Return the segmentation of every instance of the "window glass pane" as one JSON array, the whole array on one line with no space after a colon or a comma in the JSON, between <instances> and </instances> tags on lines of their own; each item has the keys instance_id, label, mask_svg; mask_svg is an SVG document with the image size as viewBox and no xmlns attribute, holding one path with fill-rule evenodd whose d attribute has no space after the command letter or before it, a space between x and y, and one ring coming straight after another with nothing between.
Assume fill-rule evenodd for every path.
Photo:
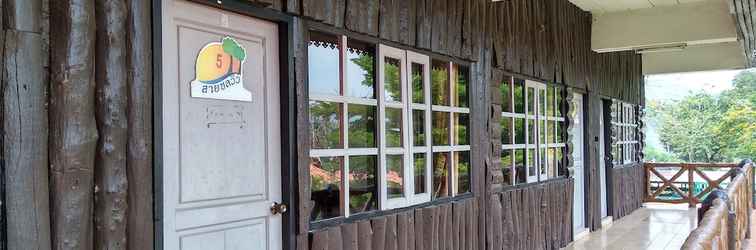
<instances>
[{"instance_id":1,"label":"window glass pane","mask_svg":"<svg viewBox=\"0 0 756 250\"><path fill-rule=\"evenodd\" d=\"M312 149L339 149L343 148L342 138L342 106L338 103L314 101L310 101L310 113L311 135L311 145Z\"/></svg>"},{"instance_id":2,"label":"window glass pane","mask_svg":"<svg viewBox=\"0 0 756 250\"><path fill-rule=\"evenodd\" d=\"M351 156L349 159L349 186L350 194L349 199L350 209L350 213L353 214L375 210L377 209L377 202L378 198L377 194L377 180L376 176L377 170L377 156Z\"/></svg>"},{"instance_id":3,"label":"window glass pane","mask_svg":"<svg viewBox=\"0 0 756 250\"><path fill-rule=\"evenodd\" d=\"M459 107L469 107L468 102L469 99L468 94L469 72L469 68L455 64L453 64L455 69L456 76L455 77L455 91L456 93L454 106Z\"/></svg>"},{"instance_id":4,"label":"window glass pane","mask_svg":"<svg viewBox=\"0 0 756 250\"><path fill-rule=\"evenodd\" d=\"M449 124L449 113L443 112L433 112L433 121L432 134L433 145L440 146L449 146L449 131L450 133Z\"/></svg>"},{"instance_id":5,"label":"window glass pane","mask_svg":"<svg viewBox=\"0 0 756 250\"><path fill-rule=\"evenodd\" d=\"M525 100L524 85L524 81L520 79L515 79L514 84L514 101L513 99L515 113L525 114Z\"/></svg>"},{"instance_id":6,"label":"window glass pane","mask_svg":"<svg viewBox=\"0 0 756 250\"><path fill-rule=\"evenodd\" d=\"M411 74L412 94L412 103L418 103L425 104L424 80L423 82L424 76L424 69L425 65L412 62L411 69L412 70Z\"/></svg>"},{"instance_id":7,"label":"window glass pane","mask_svg":"<svg viewBox=\"0 0 756 250\"><path fill-rule=\"evenodd\" d=\"M557 121L558 127L557 143L565 143L566 141L566 135L565 130L566 132L565 122L559 121L558 123Z\"/></svg>"},{"instance_id":8,"label":"window glass pane","mask_svg":"<svg viewBox=\"0 0 756 250\"><path fill-rule=\"evenodd\" d=\"M376 147L376 107L372 106L349 104L348 109L349 133L348 140L350 148L372 148Z\"/></svg>"},{"instance_id":9,"label":"window glass pane","mask_svg":"<svg viewBox=\"0 0 756 250\"><path fill-rule=\"evenodd\" d=\"M546 101L547 100L546 95L546 90L544 89L538 89L538 114L540 117L544 117L547 115L546 112L547 108Z\"/></svg>"},{"instance_id":10,"label":"window glass pane","mask_svg":"<svg viewBox=\"0 0 756 250\"><path fill-rule=\"evenodd\" d=\"M414 167L414 190L415 194L419 194L426 193L426 177L427 179L426 172L426 153L417 153L413 155Z\"/></svg>"},{"instance_id":11,"label":"window glass pane","mask_svg":"<svg viewBox=\"0 0 756 250\"><path fill-rule=\"evenodd\" d=\"M389 199L398 198L404 197L404 176L403 155L386 155L386 166L387 172L386 177L388 190L387 193Z\"/></svg>"},{"instance_id":12,"label":"window glass pane","mask_svg":"<svg viewBox=\"0 0 756 250\"><path fill-rule=\"evenodd\" d=\"M553 178L557 176L556 168L557 164L556 154L557 148L548 148L548 157L549 163L548 176L549 178Z\"/></svg>"},{"instance_id":13,"label":"window glass pane","mask_svg":"<svg viewBox=\"0 0 756 250\"><path fill-rule=\"evenodd\" d=\"M535 120L533 119L528 119L527 124L527 139L528 137L527 143L531 145L534 145L536 142L536 136L535 138L536 133Z\"/></svg>"},{"instance_id":14,"label":"window glass pane","mask_svg":"<svg viewBox=\"0 0 756 250\"><path fill-rule=\"evenodd\" d=\"M540 160L538 165L539 165L540 180L545 180L548 178L547 173L548 164L547 166L548 161L546 157L547 157L547 152L546 148L540 148L539 151L539 158Z\"/></svg>"},{"instance_id":15,"label":"window glass pane","mask_svg":"<svg viewBox=\"0 0 756 250\"><path fill-rule=\"evenodd\" d=\"M551 117L555 116L554 110L554 99L555 87L547 87L546 106L547 116L551 116Z\"/></svg>"},{"instance_id":16,"label":"window glass pane","mask_svg":"<svg viewBox=\"0 0 756 250\"><path fill-rule=\"evenodd\" d=\"M543 144L547 142L546 137L547 132L546 121L544 120L538 120L539 132L539 144Z\"/></svg>"},{"instance_id":17,"label":"window glass pane","mask_svg":"<svg viewBox=\"0 0 756 250\"><path fill-rule=\"evenodd\" d=\"M562 115L562 90L560 87L556 87L555 91L556 98L555 96L556 101L555 102L555 116L557 117L561 117Z\"/></svg>"},{"instance_id":18,"label":"window glass pane","mask_svg":"<svg viewBox=\"0 0 756 250\"><path fill-rule=\"evenodd\" d=\"M384 60L384 89L385 91L384 96L385 101L398 102L402 102L401 91L401 60L395 58L386 57Z\"/></svg>"},{"instance_id":19,"label":"window glass pane","mask_svg":"<svg viewBox=\"0 0 756 250\"><path fill-rule=\"evenodd\" d=\"M432 99L432 104L435 105L449 106L450 92L448 78L449 78L448 67L448 63L434 60L432 63L431 80L432 87L431 91Z\"/></svg>"},{"instance_id":20,"label":"window glass pane","mask_svg":"<svg viewBox=\"0 0 756 250\"><path fill-rule=\"evenodd\" d=\"M501 120L501 143L505 145L513 144L512 143L511 128L513 118L506 117L502 117Z\"/></svg>"},{"instance_id":21,"label":"window glass pane","mask_svg":"<svg viewBox=\"0 0 756 250\"><path fill-rule=\"evenodd\" d=\"M449 196L448 195L449 188L448 183L448 172L450 161L450 156L448 152L444 152L442 153L433 153L433 178L432 182L433 188L433 199L443 197Z\"/></svg>"},{"instance_id":22,"label":"window glass pane","mask_svg":"<svg viewBox=\"0 0 756 250\"><path fill-rule=\"evenodd\" d=\"M537 176L536 163L536 153L535 149L527 149L527 159L528 175L531 176Z\"/></svg>"},{"instance_id":23,"label":"window glass pane","mask_svg":"<svg viewBox=\"0 0 756 250\"><path fill-rule=\"evenodd\" d=\"M555 160L556 158L556 167L557 175L559 176L563 176L566 171L566 166L565 168L563 156L565 149L565 147L561 147L556 149Z\"/></svg>"},{"instance_id":24,"label":"window glass pane","mask_svg":"<svg viewBox=\"0 0 756 250\"><path fill-rule=\"evenodd\" d=\"M515 144L526 144L525 139L526 135L525 130L525 119L523 118L514 118L515 124Z\"/></svg>"},{"instance_id":25,"label":"window glass pane","mask_svg":"<svg viewBox=\"0 0 756 250\"><path fill-rule=\"evenodd\" d=\"M348 40L347 59L346 63L347 77L346 81L347 85L348 95L353 97L375 99L375 72L374 68L375 64L375 50L373 45L352 40ZM317 58L315 58L316 62L314 63L323 63Z\"/></svg>"},{"instance_id":26,"label":"window glass pane","mask_svg":"<svg viewBox=\"0 0 756 250\"><path fill-rule=\"evenodd\" d=\"M333 95L341 95L340 78L341 75L339 49L340 40L338 36L333 36L315 32L310 34L311 41L308 45L308 81L310 94Z\"/></svg>"},{"instance_id":27,"label":"window glass pane","mask_svg":"<svg viewBox=\"0 0 756 250\"><path fill-rule=\"evenodd\" d=\"M501 153L501 162L502 170L503 184L506 186L512 185L512 180L513 154L513 150L502 150Z\"/></svg>"},{"instance_id":28,"label":"window glass pane","mask_svg":"<svg viewBox=\"0 0 756 250\"><path fill-rule=\"evenodd\" d=\"M457 179L457 186L456 194L461 194L465 193L470 192L470 175L471 171L470 166L469 151L463 151L459 152L454 152L454 169L456 173Z\"/></svg>"},{"instance_id":29,"label":"window glass pane","mask_svg":"<svg viewBox=\"0 0 756 250\"><path fill-rule=\"evenodd\" d=\"M386 147L403 147L402 138L403 135L402 130L402 109L385 108L385 125Z\"/></svg>"},{"instance_id":30,"label":"window glass pane","mask_svg":"<svg viewBox=\"0 0 756 250\"><path fill-rule=\"evenodd\" d=\"M456 135L455 141L453 145L469 145L469 132L468 134L469 114L459 113L454 113L454 124Z\"/></svg>"},{"instance_id":31,"label":"window glass pane","mask_svg":"<svg viewBox=\"0 0 756 250\"><path fill-rule=\"evenodd\" d=\"M502 110L504 112L513 112L511 105L512 98L511 95L511 85L510 78L505 78L505 81L501 84L500 89L501 94Z\"/></svg>"},{"instance_id":32,"label":"window glass pane","mask_svg":"<svg viewBox=\"0 0 756 250\"><path fill-rule=\"evenodd\" d=\"M525 149L515 149L514 152L515 163L516 179L515 177L516 184L519 184L526 183L525 160Z\"/></svg>"},{"instance_id":33,"label":"window glass pane","mask_svg":"<svg viewBox=\"0 0 756 250\"><path fill-rule=\"evenodd\" d=\"M535 113L535 89L531 87L527 87L527 112L528 115L534 115Z\"/></svg>"},{"instance_id":34,"label":"window glass pane","mask_svg":"<svg viewBox=\"0 0 756 250\"><path fill-rule=\"evenodd\" d=\"M413 146L426 146L425 118L425 110L413 110L412 116L413 122Z\"/></svg>"},{"instance_id":35,"label":"window glass pane","mask_svg":"<svg viewBox=\"0 0 756 250\"><path fill-rule=\"evenodd\" d=\"M547 143L555 143L556 141L555 136L555 131L556 121L548 121L547 136Z\"/></svg>"},{"instance_id":36,"label":"window glass pane","mask_svg":"<svg viewBox=\"0 0 756 250\"><path fill-rule=\"evenodd\" d=\"M311 182L311 199L313 206L310 216L312 220L318 220L336 217L340 216L340 189L341 171L343 168L343 157L311 157L309 166Z\"/></svg>"}]
</instances>

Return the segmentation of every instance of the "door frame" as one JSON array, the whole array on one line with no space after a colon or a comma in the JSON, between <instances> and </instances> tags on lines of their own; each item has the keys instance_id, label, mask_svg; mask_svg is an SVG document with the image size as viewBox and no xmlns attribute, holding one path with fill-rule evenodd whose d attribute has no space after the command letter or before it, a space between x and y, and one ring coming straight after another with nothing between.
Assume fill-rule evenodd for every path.
<instances>
[{"instance_id":1,"label":"door frame","mask_svg":"<svg viewBox=\"0 0 756 250\"><path fill-rule=\"evenodd\" d=\"M589 209L589 197L590 191L587 187L586 183L588 182L590 175L590 166L588 166L587 154L590 147L589 125L588 123L590 116L589 107L590 109L589 100L590 96L589 93L581 89L574 88L570 88L567 93L570 95L579 95L581 98L581 107L580 105L582 128L582 145L573 145L578 150L582 151L582 159L583 171L582 175L583 197L583 228L587 230L584 232L590 232L590 227L588 224L588 219L590 214ZM574 218L571 221L572 225L571 227L574 241L577 235L574 229L575 229ZM575 197L573 197L571 201L575 202ZM577 181L574 185L578 185Z\"/></svg>"},{"instance_id":2,"label":"door frame","mask_svg":"<svg viewBox=\"0 0 756 250\"><path fill-rule=\"evenodd\" d=\"M281 170L282 200L283 204L287 204L289 208L288 212L282 214L282 247L286 250L295 248L296 241L297 203L296 195L298 191L297 178L297 134L296 127L297 103L293 52L295 46L293 41L294 31L293 17L284 13L251 2L240 0L184 0L191 2L275 23L278 27L279 49L279 70L281 123ZM163 72L161 63L163 50L162 43L162 0L152 1L152 47L153 89L153 201L154 249L160 250L164 249L163 242L163 165L163 138L162 115L163 104L162 97L163 80L162 76Z\"/></svg>"}]
</instances>

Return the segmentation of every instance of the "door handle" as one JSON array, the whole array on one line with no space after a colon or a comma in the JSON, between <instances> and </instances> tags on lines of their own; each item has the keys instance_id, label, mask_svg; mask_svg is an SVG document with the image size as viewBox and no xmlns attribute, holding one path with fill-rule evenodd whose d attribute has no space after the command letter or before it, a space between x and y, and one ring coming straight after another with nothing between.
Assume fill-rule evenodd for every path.
<instances>
[{"instance_id":1,"label":"door handle","mask_svg":"<svg viewBox=\"0 0 756 250\"><path fill-rule=\"evenodd\" d=\"M274 215L282 214L286 212L287 212L288 208L286 204L275 202L274 202L271 207L271 213Z\"/></svg>"}]
</instances>

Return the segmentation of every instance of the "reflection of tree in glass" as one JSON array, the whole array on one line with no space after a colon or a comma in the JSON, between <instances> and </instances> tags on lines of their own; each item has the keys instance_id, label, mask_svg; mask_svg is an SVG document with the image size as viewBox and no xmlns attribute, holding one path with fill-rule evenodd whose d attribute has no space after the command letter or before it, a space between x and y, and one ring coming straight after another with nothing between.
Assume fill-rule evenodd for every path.
<instances>
[{"instance_id":1,"label":"reflection of tree in glass","mask_svg":"<svg viewBox=\"0 0 756 250\"><path fill-rule=\"evenodd\" d=\"M375 106L357 105L350 105L348 106L349 120L349 146L352 148L370 148L376 146L375 140L376 134L376 110Z\"/></svg>"},{"instance_id":2,"label":"reflection of tree in glass","mask_svg":"<svg viewBox=\"0 0 756 250\"><path fill-rule=\"evenodd\" d=\"M341 148L341 109L340 104L336 103L315 101L310 101L310 116L312 148L317 149L322 149Z\"/></svg>"},{"instance_id":3,"label":"reflection of tree in glass","mask_svg":"<svg viewBox=\"0 0 756 250\"><path fill-rule=\"evenodd\" d=\"M470 191L470 165L469 154L468 150L463 152L455 152L457 158L457 162L458 184L458 193L465 193Z\"/></svg>"},{"instance_id":4,"label":"reflection of tree in glass","mask_svg":"<svg viewBox=\"0 0 756 250\"><path fill-rule=\"evenodd\" d=\"M447 184L448 180L447 176L448 174L448 167L450 162L449 153L433 153L433 172L432 170L433 177L433 197L444 197L448 195L448 188Z\"/></svg>"},{"instance_id":5,"label":"reflection of tree in glass","mask_svg":"<svg viewBox=\"0 0 756 250\"><path fill-rule=\"evenodd\" d=\"M374 64L375 60L373 55L368 53L361 53L358 57L351 59L352 62L361 68L364 73L364 76L361 84L367 87L373 88L374 84Z\"/></svg>"},{"instance_id":6,"label":"reflection of tree in glass","mask_svg":"<svg viewBox=\"0 0 756 250\"><path fill-rule=\"evenodd\" d=\"M412 74L411 78L412 88L412 103L425 103L424 99L424 95L423 70L423 65L414 63L412 65Z\"/></svg>"},{"instance_id":7,"label":"reflection of tree in glass","mask_svg":"<svg viewBox=\"0 0 756 250\"><path fill-rule=\"evenodd\" d=\"M349 200L351 213L356 213L373 210L376 208L376 194L377 190L376 179L376 156L355 156L350 158L350 183L350 195Z\"/></svg>"},{"instance_id":8,"label":"reflection of tree in glass","mask_svg":"<svg viewBox=\"0 0 756 250\"><path fill-rule=\"evenodd\" d=\"M397 59L386 57L384 65L384 80L385 100L390 101L400 102L402 100L401 93L401 80L400 82L401 71L400 67L401 65L401 61Z\"/></svg>"}]
</instances>

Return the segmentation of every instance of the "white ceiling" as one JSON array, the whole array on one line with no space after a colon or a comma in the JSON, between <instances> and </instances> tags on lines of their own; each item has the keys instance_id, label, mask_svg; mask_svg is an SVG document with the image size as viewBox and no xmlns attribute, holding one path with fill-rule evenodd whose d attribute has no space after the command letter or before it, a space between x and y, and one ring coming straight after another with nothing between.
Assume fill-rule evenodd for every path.
<instances>
[{"instance_id":1,"label":"white ceiling","mask_svg":"<svg viewBox=\"0 0 756 250\"><path fill-rule=\"evenodd\" d=\"M595 15L599 15L604 13L625 11L630 10L650 8L662 6L666 6L703 1L706 0L569 0L582 9L591 12Z\"/></svg>"}]
</instances>

